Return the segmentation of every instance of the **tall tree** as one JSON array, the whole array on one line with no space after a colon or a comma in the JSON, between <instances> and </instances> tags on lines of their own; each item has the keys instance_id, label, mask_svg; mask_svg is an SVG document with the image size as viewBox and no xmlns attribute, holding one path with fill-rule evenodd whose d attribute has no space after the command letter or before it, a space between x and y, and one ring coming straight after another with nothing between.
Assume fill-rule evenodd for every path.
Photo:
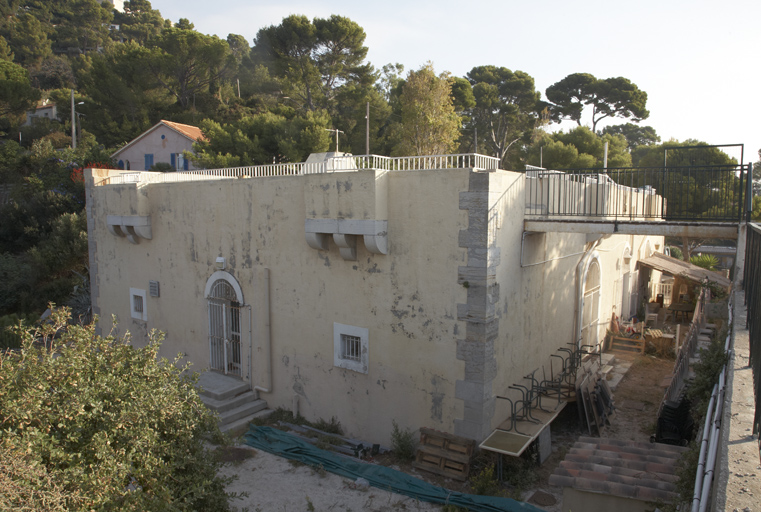
<instances>
[{"instance_id":1,"label":"tall tree","mask_svg":"<svg viewBox=\"0 0 761 512\"><path fill-rule=\"evenodd\" d=\"M327 19L315 18L312 22L304 15L292 15L284 19L280 25L263 28L256 34L254 50L255 55L268 66L274 75L283 79L284 86L283 95L293 99L309 110L324 108L333 114L336 110L335 99L341 87L351 84L369 88L373 85L375 78L372 66L364 63L368 49L364 46L365 32L359 25L347 18L335 15Z\"/></svg>"},{"instance_id":2,"label":"tall tree","mask_svg":"<svg viewBox=\"0 0 761 512\"><path fill-rule=\"evenodd\" d=\"M623 135L626 139L630 150L631 151L640 146L647 146L659 143L662 139L657 134L654 128L650 126L641 126L631 123L624 124L603 127L602 134L610 134L612 135L619 134Z\"/></svg>"},{"instance_id":3,"label":"tall tree","mask_svg":"<svg viewBox=\"0 0 761 512\"><path fill-rule=\"evenodd\" d=\"M33 66L38 64L48 57L52 55L51 41L48 37L48 32L52 27L44 25L35 16L28 12L23 12L19 15L10 17L4 30L4 34L15 56L17 62L25 66Z\"/></svg>"},{"instance_id":4,"label":"tall tree","mask_svg":"<svg viewBox=\"0 0 761 512\"><path fill-rule=\"evenodd\" d=\"M606 118L618 117L623 118L630 118L637 123L650 115L646 107L647 99L647 93L641 90L627 78L619 77L604 79L598 79L589 73L574 73L547 88L546 93L548 100L554 104L552 111L554 120L569 119L575 121L581 126L581 116L585 106L591 106L592 112L592 131L596 131L597 123Z\"/></svg>"},{"instance_id":5,"label":"tall tree","mask_svg":"<svg viewBox=\"0 0 761 512\"><path fill-rule=\"evenodd\" d=\"M31 108L40 97L39 91L33 88L31 85L28 73L24 68L17 64L4 60L0 60L0 117L21 115Z\"/></svg>"},{"instance_id":6,"label":"tall tree","mask_svg":"<svg viewBox=\"0 0 761 512\"><path fill-rule=\"evenodd\" d=\"M163 31L161 35L151 41L152 52L145 63L152 75L163 88L174 96L182 109L187 109L192 106L196 95L202 94L214 96L218 96L221 82L234 67L235 63L227 42L215 36L207 36L193 30L170 28Z\"/></svg>"},{"instance_id":7,"label":"tall tree","mask_svg":"<svg viewBox=\"0 0 761 512\"><path fill-rule=\"evenodd\" d=\"M325 112L296 112L291 108L284 107L278 112L267 112L246 117L232 123L221 124L208 118L199 124L207 139L194 144L194 155L188 155L197 165L207 168L232 167L236 166L305 161L310 153L327 151L331 140L330 136L326 129L329 125L329 119Z\"/></svg>"},{"instance_id":8,"label":"tall tree","mask_svg":"<svg viewBox=\"0 0 761 512\"><path fill-rule=\"evenodd\" d=\"M403 87L400 100L402 120L401 127L401 140L394 153L401 155L435 155L451 153L455 149L461 124L461 120L454 109L450 78L448 72L436 75L432 64L430 62L418 70L410 72Z\"/></svg>"},{"instance_id":9,"label":"tall tree","mask_svg":"<svg viewBox=\"0 0 761 512\"><path fill-rule=\"evenodd\" d=\"M508 151L519 141L527 142L537 122L540 93L536 91L533 78L525 72L519 71L514 72L504 67L489 66L476 66L466 75L472 86L476 105L469 110L471 121L465 132L472 133L477 130L480 140L484 142L486 147L478 150L488 152L499 159L505 169L510 167L507 163Z\"/></svg>"},{"instance_id":10,"label":"tall tree","mask_svg":"<svg viewBox=\"0 0 761 512\"><path fill-rule=\"evenodd\" d=\"M128 41L135 41L143 45L147 43L150 39L159 35L164 25L164 21L159 11L153 9L151 3L147 0L128 0L124 2L123 13L118 13L115 20L120 26L119 35Z\"/></svg>"},{"instance_id":11,"label":"tall tree","mask_svg":"<svg viewBox=\"0 0 761 512\"><path fill-rule=\"evenodd\" d=\"M614 168L627 167L631 165L631 157L627 150L627 143L623 135L617 134L597 135L588 128L581 126L567 132L561 131L551 134L547 134L531 147L529 153L529 164L551 169L577 169L600 168L604 166L604 144L608 142L608 168Z\"/></svg>"},{"instance_id":12,"label":"tall tree","mask_svg":"<svg viewBox=\"0 0 761 512\"><path fill-rule=\"evenodd\" d=\"M169 107L176 102L176 97L158 83L146 64L155 56L150 50L133 42L114 46L104 54L94 55L88 72L79 75L79 91L87 96L86 104L76 109L85 113L88 126L97 136L98 141L110 147L130 140L162 118L168 117ZM65 100L67 91L63 92L62 102L58 103L60 115L66 120L69 102Z\"/></svg>"},{"instance_id":13,"label":"tall tree","mask_svg":"<svg viewBox=\"0 0 761 512\"><path fill-rule=\"evenodd\" d=\"M59 49L76 48L82 53L86 53L99 50L107 46L110 41L110 24L113 19L113 6L109 3L101 3L96 0L71 0L55 11L55 18L56 28L55 37L56 45Z\"/></svg>"}]
</instances>

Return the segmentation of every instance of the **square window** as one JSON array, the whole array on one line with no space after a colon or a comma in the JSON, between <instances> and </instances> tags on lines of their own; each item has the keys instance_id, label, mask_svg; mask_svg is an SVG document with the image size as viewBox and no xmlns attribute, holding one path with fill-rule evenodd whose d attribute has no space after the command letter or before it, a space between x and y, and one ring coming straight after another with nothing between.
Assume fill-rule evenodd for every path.
<instances>
[{"instance_id":1,"label":"square window","mask_svg":"<svg viewBox=\"0 0 761 512\"><path fill-rule=\"evenodd\" d=\"M334 366L366 374L368 373L368 355L369 351L368 340L368 336L369 330L365 328L334 323Z\"/></svg>"},{"instance_id":2,"label":"square window","mask_svg":"<svg viewBox=\"0 0 761 512\"><path fill-rule=\"evenodd\" d=\"M345 334L341 334L341 358L346 360L355 361L361 361L361 338L359 337Z\"/></svg>"},{"instance_id":3,"label":"square window","mask_svg":"<svg viewBox=\"0 0 761 512\"><path fill-rule=\"evenodd\" d=\"M141 289L130 288L130 301L131 317L138 320L147 321L147 314L146 291Z\"/></svg>"}]
</instances>

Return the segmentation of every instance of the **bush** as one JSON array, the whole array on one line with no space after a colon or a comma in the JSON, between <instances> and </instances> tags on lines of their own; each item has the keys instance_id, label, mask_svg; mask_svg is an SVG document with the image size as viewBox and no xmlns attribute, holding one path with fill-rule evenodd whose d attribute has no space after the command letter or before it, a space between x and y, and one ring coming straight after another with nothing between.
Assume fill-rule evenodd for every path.
<instances>
[{"instance_id":1,"label":"bush","mask_svg":"<svg viewBox=\"0 0 761 512\"><path fill-rule=\"evenodd\" d=\"M21 347L21 336L12 329L20 324L23 320L28 326L36 320L34 316L27 316L26 318L20 317L16 314L11 314L9 315L0 316L0 350L7 349L15 349Z\"/></svg>"},{"instance_id":2,"label":"bush","mask_svg":"<svg viewBox=\"0 0 761 512\"><path fill-rule=\"evenodd\" d=\"M392 420L392 424L391 443L394 456L399 460L405 462L411 461L415 458L416 444L414 433L407 429L401 430L395 420Z\"/></svg>"},{"instance_id":3,"label":"bush","mask_svg":"<svg viewBox=\"0 0 761 512\"><path fill-rule=\"evenodd\" d=\"M65 510L229 510L226 481L217 475L218 463L206 447L205 441L219 435L216 418L201 402L194 386L195 378L175 361L157 358L162 336L153 331L148 346L137 349L129 345L129 337L121 338L95 336L94 325L67 327L68 309L53 311L51 322L36 330L16 329L22 340L22 350L0 356L0 423L3 429L1 449L21 468L28 467L34 471L17 470L3 473L0 486L0 510L20 510L48 492L62 493Z\"/></svg>"}]
</instances>

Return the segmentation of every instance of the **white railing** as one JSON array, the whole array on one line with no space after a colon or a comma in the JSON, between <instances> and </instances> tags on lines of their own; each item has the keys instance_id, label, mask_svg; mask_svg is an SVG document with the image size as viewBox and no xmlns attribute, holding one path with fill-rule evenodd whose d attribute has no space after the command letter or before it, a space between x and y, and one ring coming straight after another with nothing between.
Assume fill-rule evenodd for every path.
<instances>
[{"instance_id":1,"label":"white railing","mask_svg":"<svg viewBox=\"0 0 761 512\"><path fill-rule=\"evenodd\" d=\"M465 168L473 168L479 170L499 170L499 159L478 154L455 154L402 157L387 157L376 155L342 156L328 158L325 162L275 164L217 169L160 173L144 171L140 172L124 172L117 176L112 176L98 184L154 183L162 183L256 177L293 176L334 172L347 172L368 169L395 171Z\"/></svg>"}]
</instances>

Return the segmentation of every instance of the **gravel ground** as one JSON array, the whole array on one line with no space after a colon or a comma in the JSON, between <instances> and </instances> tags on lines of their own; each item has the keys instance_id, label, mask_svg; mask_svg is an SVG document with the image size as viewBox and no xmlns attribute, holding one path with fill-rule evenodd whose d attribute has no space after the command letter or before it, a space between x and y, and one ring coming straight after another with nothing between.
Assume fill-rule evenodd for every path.
<instances>
[{"instance_id":1,"label":"gravel ground","mask_svg":"<svg viewBox=\"0 0 761 512\"><path fill-rule=\"evenodd\" d=\"M238 479L227 488L228 492L247 492L248 496L241 500L233 500L231 504L241 510L268 512L334 511L350 512L351 511L386 512L402 510L415 512L441 510L440 506L424 502L375 488L358 485L348 479L322 470L318 470L241 444L239 449L253 455L244 460L226 464L220 472L226 476L237 475Z\"/></svg>"}]
</instances>

